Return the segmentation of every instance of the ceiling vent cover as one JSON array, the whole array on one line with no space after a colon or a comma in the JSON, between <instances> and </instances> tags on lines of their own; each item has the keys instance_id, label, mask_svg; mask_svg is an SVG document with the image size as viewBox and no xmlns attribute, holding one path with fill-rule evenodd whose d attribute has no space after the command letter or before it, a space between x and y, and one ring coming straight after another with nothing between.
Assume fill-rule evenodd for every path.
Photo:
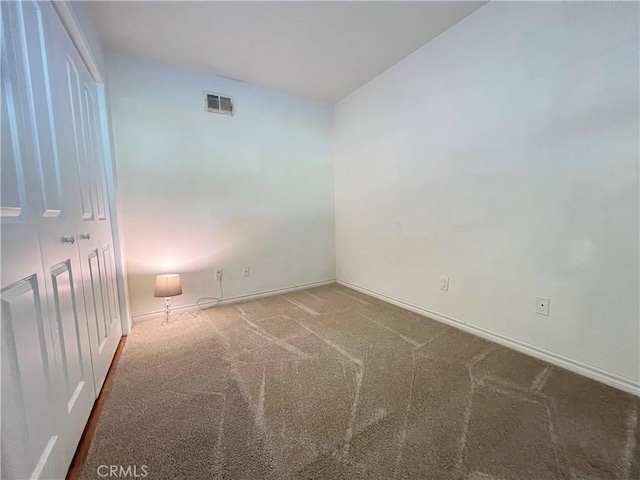
<instances>
[{"instance_id":1,"label":"ceiling vent cover","mask_svg":"<svg viewBox=\"0 0 640 480\"><path fill-rule=\"evenodd\" d=\"M234 113L234 106L232 97L219 94L213 93L204 92L205 100L205 111L215 113L223 114L232 116Z\"/></svg>"}]
</instances>

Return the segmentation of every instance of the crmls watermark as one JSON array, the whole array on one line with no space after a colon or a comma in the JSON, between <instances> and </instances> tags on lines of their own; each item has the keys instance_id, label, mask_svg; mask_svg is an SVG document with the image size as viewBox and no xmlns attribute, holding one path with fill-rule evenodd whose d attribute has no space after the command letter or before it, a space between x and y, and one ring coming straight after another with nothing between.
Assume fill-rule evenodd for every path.
<instances>
[{"instance_id":1,"label":"crmls watermark","mask_svg":"<svg viewBox=\"0 0 640 480\"><path fill-rule=\"evenodd\" d=\"M97 469L98 476L105 478L144 478L148 476L148 466L144 465L139 466L137 465L100 465Z\"/></svg>"}]
</instances>

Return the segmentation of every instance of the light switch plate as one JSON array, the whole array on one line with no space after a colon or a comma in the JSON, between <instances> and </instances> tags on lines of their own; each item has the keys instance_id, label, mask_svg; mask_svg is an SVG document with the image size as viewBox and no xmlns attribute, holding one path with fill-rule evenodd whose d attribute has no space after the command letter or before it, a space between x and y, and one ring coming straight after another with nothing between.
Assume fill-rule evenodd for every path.
<instances>
[{"instance_id":1,"label":"light switch plate","mask_svg":"<svg viewBox=\"0 0 640 480\"><path fill-rule=\"evenodd\" d=\"M449 287L449 278L447 277L442 276L440 282L440 289L444 291L448 291Z\"/></svg>"}]
</instances>

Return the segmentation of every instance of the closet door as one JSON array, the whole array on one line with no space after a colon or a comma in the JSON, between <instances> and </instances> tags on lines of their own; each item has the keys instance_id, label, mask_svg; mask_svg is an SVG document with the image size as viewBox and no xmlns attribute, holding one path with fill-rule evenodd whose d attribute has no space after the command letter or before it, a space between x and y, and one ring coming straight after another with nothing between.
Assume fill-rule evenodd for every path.
<instances>
[{"instance_id":1,"label":"closet door","mask_svg":"<svg viewBox=\"0 0 640 480\"><path fill-rule=\"evenodd\" d=\"M67 129L65 112L70 108L64 101L60 91L65 84L64 58L55 40L57 34L63 27L49 2L22 2L22 8L33 103L34 121L33 130L40 146L37 164L44 206L42 214L38 219L41 253L46 275L47 296L53 323L53 338L57 365L60 376L57 390L62 406L59 416L64 430L63 445L66 458L72 458L96 397L81 268L81 259L78 246L79 238L75 219L80 209L79 178L77 164L69 159L69 136L65 134Z\"/></svg>"},{"instance_id":2,"label":"closet door","mask_svg":"<svg viewBox=\"0 0 640 480\"><path fill-rule=\"evenodd\" d=\"M2 1L2 119L1 167L2 275L1 301L2 379L2 459L1 478L59 478L64 475L67 462L69 440L64 423L68 416L60 390L64 374L61 365L60 345L56 338L59 322L46 297L54 283L49 267L43 266L39 230L43 219L61 218L63 206L55 179L57 174L43 163L49 160L46 146L40 144L37 132L42 123L34 113L41 108L33 94L35 89L42 89L43 68L32 76L28 47L33 39L31 34L43 31L42 18L35 5ZM60 287L62 301L68 302L71 292L61 292L68 284ZM71 410L75 416L78 412L74 402ZM88 343L83 337L80 342Z\"/></svg>"},{"instance_id":3,"label":"closet door","mask_svg":"<svg viewBox=\"0 0 640 480\"><path fill-rule=\"evenodd\" d=\"M2 131L1 158L2 284L0 289L2 309L2 373L1 478L64 478L98 391L103 382L121 334L114 280L112 250L98 133L95 124L95 87L51 4L47 2L1 2L2 22Z\"/></svg>"},{"instance_id":4,"label":"closet door","mask_svg":"<svg viewBox=\"0 0 640 480\"><path fill-rule=\"evenodd\" d=\"M88 325L94 381L97 394L102 386L122 333L115 280L112 238L106 201L100 133L98 129L96 87L62 25L58 23L58 27L54 32L53 42L59 50L61 58L59 65L63 72L57 97L60 103L67 107L59 107L61 121L64 155L74 165L79 187L77 208L72 216L76 226L82 273L82 280Z\"/></svg>"}]
</instances>

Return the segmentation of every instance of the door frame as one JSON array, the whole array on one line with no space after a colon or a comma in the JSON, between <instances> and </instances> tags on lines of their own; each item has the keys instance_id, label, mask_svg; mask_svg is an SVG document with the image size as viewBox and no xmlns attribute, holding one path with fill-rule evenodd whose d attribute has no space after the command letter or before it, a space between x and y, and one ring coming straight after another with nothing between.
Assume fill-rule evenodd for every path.
<instances>
[{"instance_id":1,"label":"door frame","mask_svg":"<svg viewBox=\"0 0 640 480\"><path fill-rule=\"evenodd\" d=\"M53 7L79 53L97 87L100 129L102 138L102 146L108 199L115 260L116 280L123 336L131 332L132 322L130 311L126 261L122 229L119 219L117 179L115 158L112 146L113 138L110 117L109 104L107 98L107 88L104 81L105 77L97 61L96 56L89 43L73 7L69 1L51 1Z\"/></svg>"}]
</instances>

